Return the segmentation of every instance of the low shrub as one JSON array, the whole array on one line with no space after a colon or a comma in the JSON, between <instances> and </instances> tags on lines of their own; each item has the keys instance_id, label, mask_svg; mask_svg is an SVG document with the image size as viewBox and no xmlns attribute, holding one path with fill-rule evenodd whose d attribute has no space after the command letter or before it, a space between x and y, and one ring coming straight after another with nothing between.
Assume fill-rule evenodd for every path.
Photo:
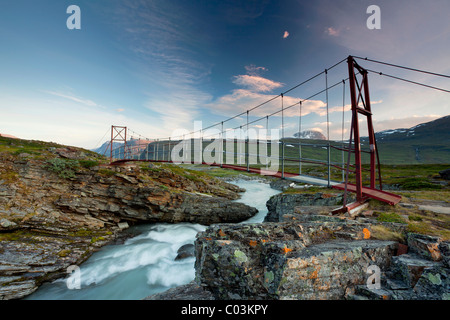
<instances>
[{"instance_id":1,"label":"low shrub","mask_svg":"<svg viewBox=\"0 0 450 320\"><path fill-rule=\"evenodd\" d=\"M46 168L50 171L55 172L60 177L65 179L74 178L76 177L76 171L78 170L80 163L76 160L56 158L54 158L47 161L47 163Z\"/></svg>"}]
</instances>

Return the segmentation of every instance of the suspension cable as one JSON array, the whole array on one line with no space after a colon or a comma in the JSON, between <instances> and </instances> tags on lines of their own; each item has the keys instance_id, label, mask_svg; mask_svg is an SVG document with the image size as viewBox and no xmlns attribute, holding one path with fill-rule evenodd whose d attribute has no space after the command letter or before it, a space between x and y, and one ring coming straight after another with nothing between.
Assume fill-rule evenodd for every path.
<instances>
[{"instance_id":1,"label":"suspension cable","mask_svg":"<svg viewBox=\"0 0 450 320\"><path fill-rule=\"evenodd\" d=\"M369 69L365 69L368 71L377 74L381 76L384 76L398 80L400 80L405 82L414 84L432 89L448 93L450 93L450 90L447 90L442 88L436 87L429 85L406 79L399 77L395 76L380 72L374 71Z\"/></svg>"},{"instance_id":2,"label":"suspension cable","mask_svg":"<svg viewBox=\"0 0 450 320\"><path fill-rule=\"evenodd\" d=\"M450 78L450 75L441 74L423 70L418 69L404 66L398 65L380 61L375 60L367 58L368 57L364 58L355 56L352 56L355 58L380 64L403 69L413 71L440 77Z\"/></svg>"}]
</instances>

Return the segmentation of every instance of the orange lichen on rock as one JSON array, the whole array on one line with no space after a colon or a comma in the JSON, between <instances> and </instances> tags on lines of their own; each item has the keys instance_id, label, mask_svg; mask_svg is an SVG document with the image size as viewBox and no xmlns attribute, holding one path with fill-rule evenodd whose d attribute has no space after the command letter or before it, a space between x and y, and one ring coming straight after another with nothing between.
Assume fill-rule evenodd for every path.
<instances>
[{"instance_id":1,"label":"orange lichen on rock","mask_svg":"<svg viewBox=\"0 0 450 320\"><path fill-rule=\"evenodd\" d=\"M218 233L221 237L225 237L226 235L222 230L221 228L218 232Z\"/></svg>"},{"instance_id":2,"label":"orange lichen on rock","mask_svg":"<svg viewBox=\"0 0 450 320\"><path fill-rule=\"evenodd\" d=\"M371 235L370 231L366 228L363 229L364 239L369 239Z\"/></svg>"},{"instance_id":3,"label":"orange lichen on rock","mask_svg":"<svg viewBox=\"0 0 450 320\"><path fill-rule=\"evenodd\" d=\"M318 269L315 269L311 274L309 277L309 279L317 279L318 275Z\"/></svg>"},{"instance_id":4,"label":"orange lichen on rock","mask_svg":"<svg viewBox=\"0 0 450 320\"><path fill-rule=\"evenodd\" d=\"M250 246L255 247L256 247L257 243L258 242L254 240L250 240L249 243Z\"/></svg>"},{"instance_id":5,"label":"orange lichen on rock","mask_svg":"<svg viewBox=\"0 0 450 320\"><path fill-rule=\"evenodd\" d=\"M292 251L293 250L285 246L282 250L283 253L286 254Z\"/></svg>"}]
</instances>

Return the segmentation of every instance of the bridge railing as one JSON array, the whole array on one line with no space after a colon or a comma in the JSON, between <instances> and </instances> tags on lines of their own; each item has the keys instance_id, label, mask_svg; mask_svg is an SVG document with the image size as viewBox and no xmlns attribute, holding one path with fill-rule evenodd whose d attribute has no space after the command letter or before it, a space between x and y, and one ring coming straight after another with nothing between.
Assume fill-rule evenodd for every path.
<instances>
[{"instance_id":1,"label":"bridge railing","mask_svg":"<svg viewBox=\"0 0 450 320\"><path fill-rule=\"evenodd\" d=\"M278 175L282 177L286 175L303 175L316 177L328 181L328 185L332 181L344 182L345 178L346 164L345 166L348 143L321 141L310 141L302 139L289 138L284 141L279 141L275 144L268 141L251 141L247 139L205 139L197 142L193 139L181 140L156 140L146 143L142 143L131 140L127 142L126 146L121 146L113 150L112 155L115 162L129 160L155 162L206 164L218 166L229 165L240 168L244 171L262 170L266 174ZM192 153L185 157L179 156L174 159L174 148L183 144L193 150L196 143L201 143L200 157ZM214 161L205 159L205 155L209 155ZM356 172L349 167L350 174Z\"/></svg>"}]
</instances>

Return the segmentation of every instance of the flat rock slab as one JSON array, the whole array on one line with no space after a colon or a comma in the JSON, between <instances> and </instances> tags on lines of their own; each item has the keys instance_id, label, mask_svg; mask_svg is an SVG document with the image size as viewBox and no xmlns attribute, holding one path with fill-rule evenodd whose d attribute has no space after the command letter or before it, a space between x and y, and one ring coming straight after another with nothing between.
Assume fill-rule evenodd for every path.
<instances>
[{"instance_id":1,"label":"flat rock slab","mask_svg":"<svg viewBox=\"0 0 450 320\"><path fill-rule=\"evenodd\" d=\"M397 242L365 239L363 230L368 226L364 224L355 224L346 222L296 223L274 223L235 226L215 225L197 236L196 244L196 271L197 283L207 288L218 299L344 299L346 295L353 293L355 285L367 283L367 270L370 265L376 265L382 270L388 266L397 248Z\"/></svg>"},{"instance_id":2,"label":"flat rock slab","mask_svg":"<svg viewBox=\"0 0 450 320\"><path fill-rule=\"evenodd\" d=\"M214 300L213 296L210 292L205 290L203 287L199 286L193 281L188 284L169 289L169 290L149 296L142 300Z\"/></svg>"},{"instance_id":3,"label":"flat rock slab","mask_svg":"<svg viewBox=\"0 0 450 320\"><path fill-rule=\"evenodd\" d=\"M285 265L278 282L270 289L281 299L306 299L310 300L325 299L342 299L353 291L356 285L365 284L369 275L366 270L373 264L382 270L388 266L396 248L396 242L390 241L368 240L358 240L356 241L334 241L310 246L298 251L287 257Z\"/></svg>"}]
</instances>

